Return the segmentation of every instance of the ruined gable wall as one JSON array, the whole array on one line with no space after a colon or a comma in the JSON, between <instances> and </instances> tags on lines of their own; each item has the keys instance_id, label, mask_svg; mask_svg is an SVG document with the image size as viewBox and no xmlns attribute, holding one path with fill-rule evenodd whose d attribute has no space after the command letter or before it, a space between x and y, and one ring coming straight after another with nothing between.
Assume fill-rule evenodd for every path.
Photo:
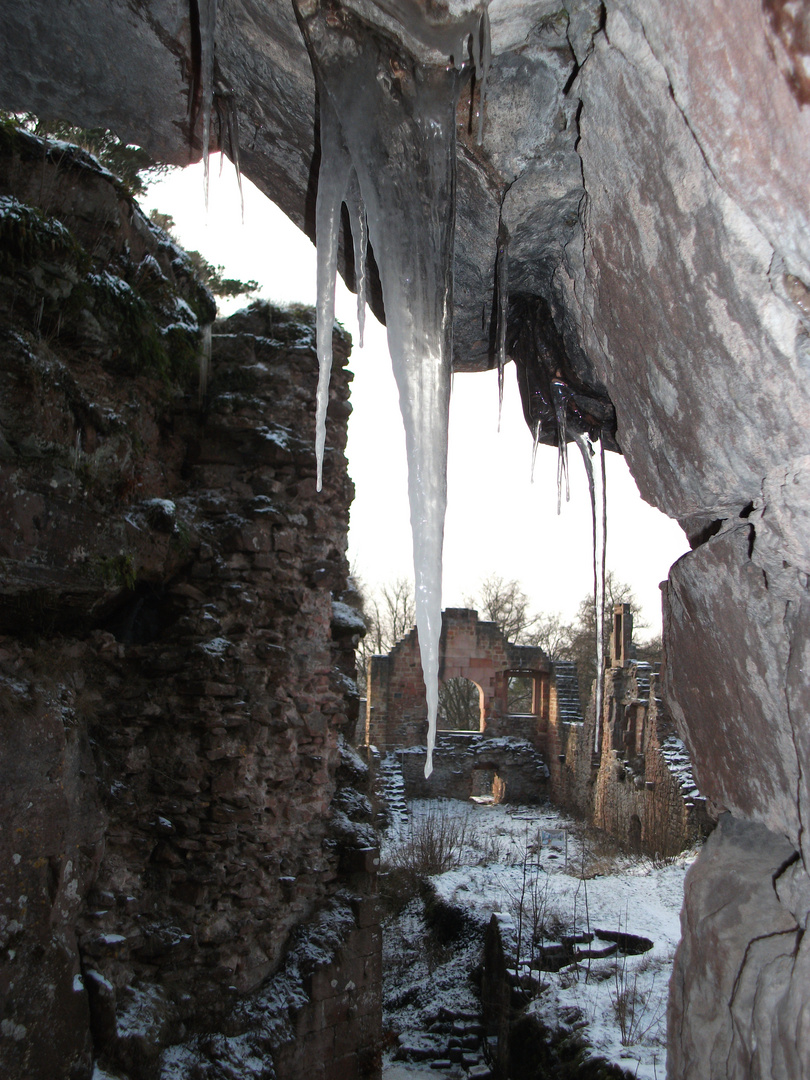
<instances>
[{"instance_id":1,"label":"ruined gable wall","mask_svg":"<svg viewBox=\"0 0 810 1080\"><path fill-rule=\"evenodd\" d=\"M473 609L446 609L442 614L442 633L440 641L440 681L466 677L482 690L483 729L489 737L516 735L537 742L541 734L535 720L514 721L507 716L507 682L504 673L513 668L523 667L547 673L549 663L540 649L525 649L510 645L494 622L480 620ZM369 668L367 742L383 750L423 744L426 737L427 710L417 633L415 628L384 657L373 657Z\"/></svg>"}]
</instances>

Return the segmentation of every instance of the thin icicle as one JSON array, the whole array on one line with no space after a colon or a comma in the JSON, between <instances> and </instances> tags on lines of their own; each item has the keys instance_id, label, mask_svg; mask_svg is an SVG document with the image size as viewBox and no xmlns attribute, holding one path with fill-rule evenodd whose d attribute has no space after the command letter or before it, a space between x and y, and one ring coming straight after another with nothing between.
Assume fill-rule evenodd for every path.
<instances>
[{"instance_id":1,"label":"thin icicle","mask_svg":"<svg viewBox=\"0 0 810 1080\"><path fill-rule=\"evenodd\" d=\"M477 137L477 144L481 145L483 141L483 128L488 74L491 61L491 31L488 8L485 8L480 18L477 48L474 52L475 74L476 80L480 82L478 126Z\"/></svg>"},{"instance_id":2,"label":"thin icicle","mask_svg":"<svg viewBox=\"0 0 810 1080\"><path fill-rule=\"evenodd\" d=\"M598 475L594 470L591 458L593 453L590 445L584 436L574 432L572 437L580 450L587 474L592 510L594 601L596 636L596 680L594 754L599 754L601 746L603 701L604 697L604 639L607 511L606 506L606 483L604 446L600 437L600 469Z\"/></svg>"},{"instance_id":3,"label":"thin icicle","mask_svg":"<svg viewBox=\"0 0 810 1080\"><path fill-rule=\"evenodd\" d=\"M198 0L199 27L201 54L201 85L202 100L201 105L203 121L202 145L204 168L204 188L206 210L208 206L209 184L209 151L214 85L214 55L218 0Z\"/></svg>"},{"instance_id":4,"label":"thin icicle","mask_svg":"<svg viewBox=\"0 0 810 1080\"><path fill-rule=\"evenodd\" d=\"M341 210L352 166L350 157L341 137L340 128L328 94L323 91L320 95L320 130L322 163L328 163L328 168L321 167L316 204L317 274L317 293L316 326L319 372L316 405L316 490L322 491L323 463L326 433L326 421L332 360L332 338L335 315L335 295L338 249L341 220Z\"/></svg>"},{"instance_id":5,"label":"thin icicle","mask_svg":"<svg viewBox=\"0 0 810 1080\"><path fill-rule=\"evenodd\" d=\"M202 333L201 350L199 356L199 402L202 404L206 394L209 377L212 346L212 325L210 323L202 327Z\"/></svg>"},{"instance_id":6,"label":"thin icicle","mask_svg":"<svg viewBox=\"0 0 810 1080\"><path fill-rule=\"evenodd\" d=\"M566 502L570 501L570 492L567 444L568 440L567 427L567 405L569 393L567 385L561 379L554 379L550 382L557 427L558 451L557 484L557 515L561 513L562 490L564 481L566 497Z\"/></svg>"},{"instance_id":7,"label":"thin icicle","mask_svg":"<svg viewBox=\"0 0 810 1080\"><path fill-rule=\"evenodd\" d=\"M601 721L604 697L604 636L605 614L606 570L607 533L607 500L605 447L600 433L600 465L601 487L601 534L600 538L601 554L601 565L599 569L598 596L596 611L597 621L597 695L598 719L595 735L596 753L601 749Z\"/></svg>"},{"instance_id":8,"label":"thin icicle","mask_svg":"<svg viewBox=\"0 0 810 1080\"><path fill-rule=\"evenodd\" d=\"M534 483L534 477L535 465L542 427L542 423L539 419L535 424L533 436L533 445L531 463L530 483Z\"/></svg>"},{"instance_id":9,"label":"thin icicle","mask_svg":"<svg viewBox=\"0 0 810 1080\"><path fill-rule=\"evenodd\" d=\"M496 290L497 294L496 323L499 407L498 412L498 431L500 431L502 413L504 386L504 373L506 361L506 338L508 311L509 236L506 226L501 222L499 229L496 262Z\"/></svg>"},{"instance_id":10,"label":"thin icicle","mask_svg":"<svg viewBox=\"0 0 810 1080\"><path fill-rule=\"evenodd\" d=\"M355 280L357 299L357 311L359 338L359 347L363 348L366 307L366 266L368 239L368 229L365 209L356 175L353 174L350 183L346 203L351 226L353 245Z\"/></svg>"},{"instance_id":11,"label":"thin icicle","mask_svg":"<svg viewBox=\"0 0 810 1080\"><path fill-rule=\"evenodd\" d=\"M245 213L244 195L242 182L240 154L240 144L238 120L238 114L233 96L229 94L225 99L226 121L228 139L230 151L230 156L235 168L240 199L242 224L244 225Z\"/></svg>"}]
</instances>

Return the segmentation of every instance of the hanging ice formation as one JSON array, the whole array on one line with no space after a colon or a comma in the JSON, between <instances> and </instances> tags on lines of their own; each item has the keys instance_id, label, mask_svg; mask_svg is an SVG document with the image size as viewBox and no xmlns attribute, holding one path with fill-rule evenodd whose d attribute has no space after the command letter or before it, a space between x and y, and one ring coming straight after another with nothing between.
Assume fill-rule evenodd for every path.
<instances>
[{"instance_id":1,"label":"hanging ice formation","mask_svg":"<svg viewBox=\"0 0 810 1080\"><path fill-rule=\"evenodd\" d=\"M319 95L321 156L316 214L318 285L317 324L319 371L316 427L317 485L321 487L341 207L345 201L352 225L359 304L364 303L366 242L372 244L380 275L390 351L405 428L414 559L416 617L428 710L428 750L425 774L431 774L437 712L443 530L446 505L446 461L452 350L452 271L455 215L456 109L462 79L471 65L483 87L489 52L488 16L481 0L439 23L430 22L418 0L353 0L357 8L329 0L296 0L299 17L311 52ZM398 42L410 39L407 50Z\"/></svg>"},{"instance_id":2,"label":"hanging ice formation","mask_svg":"<svg viewBox=\"0 0 810 1080\"><path fill-rule=\"evenodd\" d=\"M212 324L208 323L202 327L202 332L201 349L199 357L199 387L198 394L199 405L203 404L207 390L210 368L212 345Z\"/></svg>"},{"instance_id":3,"label":"hanging ice formation","mask_svg":"<svg viewBox=\"0 0 810 1080\"><path fill-rule=\"evenodd\" d=\"M557 485L557 515L561 512L563 481L565 486L566 503L570 500L570 491L567 446L568 439L567 428L567 412L570 389L562 379L556 378L551 380L551 391L555 414L557 428L558 450Z\"/></svg>"},{"instance_id":4,"label":"hanging ice formation","mask_svg":"<svg viewBox=\"0 0 810 1080\"><path fill-rule=\"evenodd\" d=\"M241 175L241 161L238 114L232 90L218 89L216 95L218 112L220 120L220 134L219 141L222 148L225 144L225 140L222 136L222 126L224 121L225 132L229 149L229 155L235 169L241 205L242 222L244 225L244 194ZM220 168L221 173L223 160L225 155L221 153Z\"/></svg>"},{"instance_id":5,"label":"hanging ice formation","mask_svg":"<svg viewBox=\"0 0 810 1080\"><path fill-rule=\"evenodd\" d=\"M197 0L197 7L199 26L200 56L201 107L203 124L202 145L204 168L204 184L206 209L208 205L209 177L209 151L214 85L214 51L217 15L217 0Z\"/></svg>"},{"instance_id":6,"label":"hanging ice formation","mask_svg":"<svg viewBox=\"0 0 810 1080\"><path fill-rule=\"evenodd\" d=\"M598 473L594 470L591 445L584 435L573 432L572 437L580 450L586 470L591 501L593 537L593 570L596 640L596 680L594 754L598 754L600 750L604 691L604 629L605 607L606 543L606 530L607 520L605 454L604 445L600 436L600 467Z\"/></svg>"},{"instance_id":7,"label":"hanging ice formation","mask_svg":"<svg viewBox=\"0 0 810 1080\"><path fill-rule=\"evenodd\" d=\"M506 336L508 317L508 310L509 234L505 225L502 221L499 226L495 272L496 290L496 357L497 361L499 405L498 416L498 431L500 431L504 386L504 375L506 360Z\"/></svg>"},{"instance_id":8,"label":"hanging ice formation","mask_svg":"<svg viewBox=\"0 0 810 1080\"><path fill-rule=\"evenodd\" d=\"M618 450L615 412L606 392L583 381L575 359L568 354L565 341L555 322L548 302L544 298L515 295L510 298L509 352L515 362L525 419L534 437L532 474L538 445L542 441L558 447L557 492L558 514L561 508L563 484L568 498L568 441L574 441L580 449L587 473L592 505L593 557L597 667L595 751L600 749L604 676L603 635L604 619L606 513L605 449ZM598 473L594 470L592 445L598 441L600 446L600 467Z\"/></svg>"}]
</instances>

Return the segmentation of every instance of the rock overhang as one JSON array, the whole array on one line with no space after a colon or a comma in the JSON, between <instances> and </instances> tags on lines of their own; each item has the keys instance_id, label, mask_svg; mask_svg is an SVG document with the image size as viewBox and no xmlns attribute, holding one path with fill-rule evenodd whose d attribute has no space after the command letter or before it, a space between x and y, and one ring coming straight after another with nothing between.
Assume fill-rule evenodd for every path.
<instances>
[{"instance_id":1,"label":"rock overhang","mask_svg":"<svg viewBox=\"0 0 810 1080\"><path fill-rule=\"evenodd\" d=\"M556 275L568 245L583 246L579 212L583 194L581 163L576 150L578 101L569 89L601 20L601 6L591 0L569 6L567 13L549 0L528 5L507 2L490 4L493 52L485 104L482 145L477 142L479 94L462 93L458 109L458 204L455 249L454 316L454 370L482 371L496 366L496 257L500 231L508 233L510 293L539 298L562 335L571 371L592 396L607 404L607 393L576 333L564 321ZM65 14L58 37L42 33L34 44L34 28L48 21L47 5L37 1L8 18L0 88L0 101L5 108L64 118L89 127L111 127L123 139L143 146L158 159L180 166L200 157L202 122L199 104L199 15L195 1L186 10L159 0L137 7L115 3L98 16L93 0L82 0ZM226 145L228 115L237 115L242 171L314 239L314 197L317 185L318 140L315 82L292 3L262 6L233 2L220 10L217 27L211 146ZM409 34L407 17L397 45L421 61L441 62L441 53ZM341 243L339 270L352 287L354 272L350 242ZM382 4L383 30L395 39L398 25ZM377 283L369 291L373 309L385 318ZM99 60L99 56L127 56L124 79L121 66ZM354 0L352 5L365 15L379 6ZM478 13L481 4L454 5ZM540 440L555 442L554 428Z\"/></svg>"}]
</instances>

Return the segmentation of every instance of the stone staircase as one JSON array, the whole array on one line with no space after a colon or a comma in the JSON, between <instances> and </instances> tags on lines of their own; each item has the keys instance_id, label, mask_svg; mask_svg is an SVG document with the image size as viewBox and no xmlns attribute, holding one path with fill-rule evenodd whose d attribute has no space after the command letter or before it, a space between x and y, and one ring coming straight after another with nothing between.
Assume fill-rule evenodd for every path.
<instances>
[{"instance_id":1,"label":"stone staircase","mask_svg":"<svg viewBox=\"0 0 810 1080\"><path fill-rule=\"evenodd\" d=\"M375 786L375 793L381 804L386 828L398 833L407 825L409 818L401 761L396 753L388 753L381 758L378 765Z\"/></svg>"},{"instance_id":2,"label":"stone staircase","mask_svg":"<svg viewBox=\"0 0 810 1080\"><path fill-rule=\"evenodd\" d=\"M554 667L557 695L557 703L559 719L564 722L582 722L583 718L579 695L579 685L576 664L571 661L556 661Z\"/></svg>"},{"instance_id":3,"label":"stone staircase","mask_svg":"<svg viewBox=\"0 0 810 1080\"><path fill-rule=\"evenodd\" d=\"M493 1074L487 1061L484 1029L480 1015L454 1011L443 1006L425 1032L409 1032L400 1036L393 1057L397 1061L421 1064L438 1076L462 1080L490 1080Z\"/></svg>"}]
</instances>

